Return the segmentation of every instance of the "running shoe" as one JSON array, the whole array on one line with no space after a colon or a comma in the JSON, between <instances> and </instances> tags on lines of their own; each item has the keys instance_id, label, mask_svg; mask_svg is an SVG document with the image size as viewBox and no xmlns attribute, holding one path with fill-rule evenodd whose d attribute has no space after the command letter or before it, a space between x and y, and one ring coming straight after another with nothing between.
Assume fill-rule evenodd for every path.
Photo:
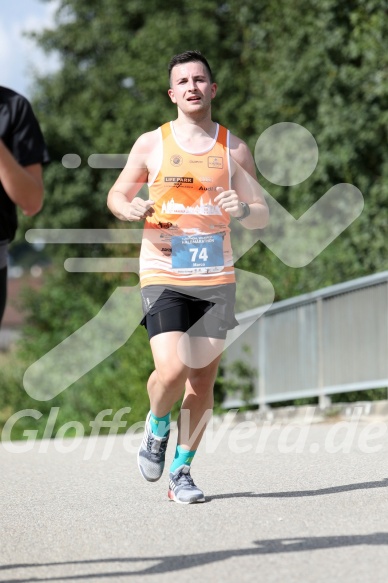
<instances>
[{"instance_id":1,"label":"running shoe","mask_svg":"<svg viewBox=\"0 0 388 583\"><path fill-rule=\"evenodd\" d=\"M186 465L182 465L172 473L170 473L169 488L168 495L169 499L181 504L188 504L200 502L205 502L204 493L195 485L190 473L190 466Z\"/></svg>"},{"instance_id":2,"label":"running shoe","mask_svg":"<svg viewBox=\"0 0 388 583\"><path fill-rule=\"evenodd\" d=\"M150 412L149 412L146 419L143 439L139 449L137 459L140 472L145 480L152 482L159 480L163 472L165 463L165 455L169 437L169 430L165 437L159 437L153 434L150 427Z\"/></svg>"}]
</instances>

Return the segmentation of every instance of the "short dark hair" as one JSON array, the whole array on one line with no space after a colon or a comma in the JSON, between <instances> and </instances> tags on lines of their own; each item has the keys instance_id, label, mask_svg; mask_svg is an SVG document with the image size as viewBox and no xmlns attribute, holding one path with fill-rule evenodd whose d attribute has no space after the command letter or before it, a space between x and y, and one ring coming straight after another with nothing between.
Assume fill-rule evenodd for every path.
<instances>
[{"instance_id":1,"label":"short dark hair","mask_svg":"<svg viewBox=\"0 0 388 583\"><path fill-rule=\"evenodd\" d=\"M210 66L208 62L201 52L197 50L190 50L176 55L170 60L168 68L169 79L171 85L171 73L173 68L177 65L184 64L190 62L201 62L205 67L209 75L210 80L213 84L213 75Z\"/></svg>"}]
</instances>

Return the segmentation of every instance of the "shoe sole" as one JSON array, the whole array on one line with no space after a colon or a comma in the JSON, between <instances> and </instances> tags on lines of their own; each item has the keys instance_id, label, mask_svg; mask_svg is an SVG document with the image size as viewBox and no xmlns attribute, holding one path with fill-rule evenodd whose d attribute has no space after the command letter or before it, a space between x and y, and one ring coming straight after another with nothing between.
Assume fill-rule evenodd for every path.
<instances>
[{"instance_id":1,"label":"shoe sole","mask_svg":"<svg viewBox=\"0 0 388 583\"><path fill-rule=\"evenodd\" d=\"M168 493L168 497L170 500L175 502L179 504L184 504L184 505L196 503L201 503L205 502L205 497L199 498L201 499L196 498L192 500L186 501L182 501L177 499L174 494L173 491L169 490Z\"/></svg>"}]
</instances>

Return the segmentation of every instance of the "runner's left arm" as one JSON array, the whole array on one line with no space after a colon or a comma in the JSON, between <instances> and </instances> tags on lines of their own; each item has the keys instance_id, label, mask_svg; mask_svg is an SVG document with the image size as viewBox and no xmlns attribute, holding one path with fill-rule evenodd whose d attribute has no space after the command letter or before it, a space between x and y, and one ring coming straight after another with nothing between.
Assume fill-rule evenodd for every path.
<instances>
[{"instance_id":1,"label":"runner's left arm","mask_svg":"<svg viewBox=\"0 0 388 583\"><path fill-rule=\"evenodd\" d=\"M263 228L267 225L269 217L268 207L263 196L261 189L256 177L255 163L247 145L245 143L234 136L231 136L231 145L230 150L231 158L232 186L231 190L226 191L220 188L216 188L219 194L215 197L215 202L232 216L238 219L244 214L244 210L240 202L249 205L249 214L241 220L241 224L248 229L256 229Z\"/></svg>"}]
</instances>

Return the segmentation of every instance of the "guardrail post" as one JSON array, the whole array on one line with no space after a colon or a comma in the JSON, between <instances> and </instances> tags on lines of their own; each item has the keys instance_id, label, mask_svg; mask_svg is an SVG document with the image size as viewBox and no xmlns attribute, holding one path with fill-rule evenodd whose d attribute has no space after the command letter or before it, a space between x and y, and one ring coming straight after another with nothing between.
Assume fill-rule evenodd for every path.
<instances>
[{"instance_id":1,"label":"guardrail post","mask_svg":"<svg viewBox=\"0 0 388 583\"><path fill-rule=\"evenodd\" d=\"M331 399L324 392L324 363L325 355L324 351L323 330L323 297L318 297L316 301L317 317L317 361L318 365L317 369L317 385L319 389L319 408L324 409L331 405Z\"/></svg>"}]
</instances>

